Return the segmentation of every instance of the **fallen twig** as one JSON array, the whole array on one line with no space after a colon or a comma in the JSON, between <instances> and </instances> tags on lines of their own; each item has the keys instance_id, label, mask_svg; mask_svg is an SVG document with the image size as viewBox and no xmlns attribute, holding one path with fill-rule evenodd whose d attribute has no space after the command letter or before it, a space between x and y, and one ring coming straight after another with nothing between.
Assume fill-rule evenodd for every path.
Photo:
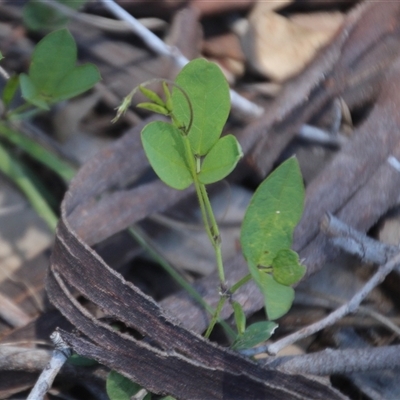
<instances>
[{"instance_id":1,"label":"fallen twig","mask_svg":"<svg viewBox=\"0 0 400 400\"><path fill-rule=\"evenodd\" d=\"M337 350L327 349L316 353L297 356L286 356L266 359L265 366L288 373L297 373L317 375L326 375L368 371L375 370L392 369L400 367L400 345L393 346L385 346L377 348L350 349L342 350Z\"/></svg>"},{"instance_id":2,"label":"fallen twig","mask_svg":"<svg viewBox=\"0 0 400 400\"><path fill-rule=\"evenodd\" d=\"M317 127L307 124L303 124L298 133L298 137L310 141L318 143L324 145L328 145L335 146L339 147L343 145L347 142L347 138L345 136L337 134L333 134Z\"/></svg>"},{"instance_id":3,"label":"fallen twig","mask_svg":"<svg viewBox=\"0 0 400 400\"><path fill-rule=\"evenodd\" d=\"M277 354L281 350L285 347L311 335L327 327L332 325L344 316L355 311L366 297L376 286L380 284L391 271L400 264L400 253L398 253L386 263L381 266L377 271L366 283L361 290L356 293L349 302L340 307L323 319L281 339L274 343L261 346L251 349L243 351L242 354L251 356L263 352L273 355Z\"/></svg>"},{"instance_id":4,"label":"fallen twig","mask_svg":"<svg viewBox=\"0 0 400 400\"><path fill-rule=\"evenodd\" d=\"M52 357L39 377L39 378L29 395L27 400L39 400L43 399L48 390L50 389L53 382L59 371L68 358L72 355L72 351L68 345L64 342L59 333L55 330L50 337L54 344L55 348L53 352Z\"/></svg>"},{"instance_id":5,"label":"fallen twig","mask_svg":"<svg viewBox=\"0 0 400 400\"><path fill-rule=\"evenodd\" d=\"M381 264L387 263L399 250L397 247L382 243L369 237L346 224L328 212L324 217L321 223L321 229L334 245L351 254L359 257L363 262Z\"/></svg>"}]
</instances>

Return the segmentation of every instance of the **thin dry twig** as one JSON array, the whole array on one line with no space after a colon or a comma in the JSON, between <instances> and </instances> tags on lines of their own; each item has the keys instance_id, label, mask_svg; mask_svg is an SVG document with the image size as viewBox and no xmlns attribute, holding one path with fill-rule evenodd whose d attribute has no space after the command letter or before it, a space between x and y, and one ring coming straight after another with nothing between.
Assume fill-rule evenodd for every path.
<instances>
[{"instance_id":1,"label":"thin dry twig","mask_svg":"<svg viewBox=\"0 0 400 400\"><path fill-rule=\"evenodd\" d=\"M274 343L261 346L251 349L242 351L242 354L250 356L264 352L266 352L271 355L275 355L282 349L323 329L334 324L340 319L346 315L355 311L371 291L384 280L387 275L396 267L400 265L400 253L398 253L385 264L378 268L377 272L368 280L361 290L356 293L349 302L340 307L323 319L279 340Z\"/></svg>"},{"instance_id":2,"label":"thin dry twig","mask_svg":"<svg viewBox=\"0 0 400 400\"><path fill-rule=\"evenodd\" d=\"M364 263L374 263L379 265L387 263L389 259L398 253L399 249L395 246L385 244L371 238L367 237L364 233L360 232L344 223L340 220L328 212L321 222L321 231L329 238L331 243L345 251L360 258Z\"/></svg>"},{"instance_id":3,"label":"thin dry twig","mask_svg":"<svg viewBox=\"0 0 400 400\"><path fill-rule=\"evenodd\" d=\"M283 372L297 374L295 373L317 375L345 374L356 372L363 372L375 370L392 369L400 367L400 345L386 346L375 348L337 350L327 349L316 353L297 356L290 356L267 358L263 364L269 368L277 369Z\"/></svg>"},{"instance_id":4,"label":"thin dry twig","mask_svg":"<svg viewBox=\"0 0 400 400\"><path fill-rule=\"evenodd\" d=\"M39 377L39 378L29 395L27 400L42 400L50 388L55 378L67 359L71 356L72 352L71 348L64 342L59 333L55 330L50 337L54 344L55 348L53 352L52 357Z\"/></svg>"},{"instance_id":5,"label":"thin dry twig","mask_svg":"<svg viewBox=\"0 0 400 400\"><path fill-rule=\"evenodd\" d=\"M338 134L333 134L322 129L308 124L304 124L300 129L298 135L300 138L311 141L316 142L323 145L330 145L339 147L343 145L348 141L346 137L342 135Z\"/></svg>"}]
</instances>

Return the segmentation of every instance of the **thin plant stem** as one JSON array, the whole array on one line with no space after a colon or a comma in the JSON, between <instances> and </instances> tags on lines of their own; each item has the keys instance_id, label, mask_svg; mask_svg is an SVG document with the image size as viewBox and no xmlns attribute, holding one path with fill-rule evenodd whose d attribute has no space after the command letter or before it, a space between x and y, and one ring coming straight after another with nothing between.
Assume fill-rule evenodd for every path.
<instances>
[{"instance_id":1,"label":"thin plant stem","mask_svg":"<svg viewBox=\"0 0 400 400\"><path fill-rule=\"evenodd\" d=\"M226 295L223 294L222 293L218 303L218 304L212 319L204 336L206 337L204 338L209 338L210 335L214 328L214 327L218 320L218 318L221 312L227 298Z\"/></svg>"},{"instance_id":2,"label":"thin plant stem","mask_svg":"<svg viewBox=\"0 0 400 400\"><path fill-rule=\"evenodd\" d=\"M0 137L2 137L11 143L17 146L27 152L32 157L49 168L56 173L63 179L68 182L72 179L76 172L74 168L67 163L59 159L59 158L37 142L27 137L20 132L10 128L7 124L0 122Z\"/></svg>"},{"instance_id":3,"label":"thin plant stem","mask_svg":"<svg viewBox=\"0 0 400 400\"><path fill-rule=\"evenodd\" d=\"M221 293L221 296L215 312L207 330L205 334L205 336L207 339L210 335L214 327L218 320L218 317L220 313L221 312L226 300L242 286L248 282L252 279L252 275L248 274L231 287L228 292L224 293Z\"/></svg>"},{"instance_id":4,"label":"thin plant stem","mask_svg":"<svg viewBox=\"0 0 400 400\"><path fill-rule=\"evenodd\" d=\"M51 230L55 231L58 219L36 187L27 176L22 165L16 160L9 153L0 143L0 171L10 178L21 190L25 195L39 216L43 218Z\"/></svg>"},{"instance_id":5,"label":"thin plant stem","mask_svg":"<svg viewBox=\"0 0 400 400\"><path fill-rule=\"evenodd\" d=\"M201 184L199 186L201 195L203 199L208 217L211 227L212 242L216 256L217 266L219 277L222 288L224 288L225 284L225 276L224 272L222 256L221 247L221 239L219 230L212 208L208 195L206 191L205 185Z\"/></svg>"},{"instance_id":6,"label":"thin plant stem","mask_svg":"<svg viewBox=\"0 0 400 400\"><path fill-rule=\"evenodd\" d=\"M221 291L221 297L206 333L205 337L208 338L217 322L221 311L226 299L226 286L221 247L221 241L219 231L209 199L204 185L199 182L197 174L196 162L191 149L189 140L187 135L183 135L183 139L185 147L188 164L191 171L195 187L206 232L213 247L216 259Z\"/></svg>"},{"instance_id":7,"label":"thin plant stem","mask_svg":"<svg viewBox=\"0 0 400 400\"><path fill-rule=\"evenodd\" d=\"M183 139L186 152L186 158L188 162L190 170L191 170L196 192L198 199L205 229L210 241L212 244L215 252L217 263L219 277L221 286L225 286L225 280L222 261L220 244L216 243L220 241L219 237L215 236L215 232L219 233L208 197L204 186L199 181L197 176L195 159L192 153L189 140L187 135L183 135Z\"/></svg>"},{"instance_id":8,"label":"thin plant stem","mask_svg":"<svg viewBox=\"0 0 400 400\"><path fill-rule=\"evenodd\" d=\"M147 238L145 234L139 227L135 226L128 229L130 233L140 245L144 249L148 252L153 259L170 275L182 288L188 292L190 296L202 306L210 315L214 315L215 311L203 298L167 261L163 258L151 244ZM236 333L232 329L225 321L220 319L218 322L223 328L225 332L231 339L235 339Z\"/></svg>"},{"instance_id":9,"label":"thin plant stem","mask_svg":"<svg viewBox=\"0 0 400 400\"><path fill-rule=\"evenodd\" d=\"M248 274L242 278L235 284L230 288L230 293L232 294L236 292L239 288L251 280L252 278L251 274Z\"/></svg>"},{"instance_id":10,"label":"thin plant stem","mask_svg":"<svg viewBox=\"0 0 400 400\"><path fill-rule=\"evenodd\" d=\"M10 119L16 118L14 117L17 115L19 115L31 109L34 110L37 108L31 104L27 102L26 102L14 109L9 111L7 114L7 118Z\"/></svg>"}]
</instances>

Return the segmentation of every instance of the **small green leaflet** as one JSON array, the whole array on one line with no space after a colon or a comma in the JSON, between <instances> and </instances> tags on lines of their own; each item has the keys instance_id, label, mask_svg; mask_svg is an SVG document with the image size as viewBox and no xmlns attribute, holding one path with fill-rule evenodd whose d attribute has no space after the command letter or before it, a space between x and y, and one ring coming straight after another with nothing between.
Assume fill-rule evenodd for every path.
<instances>
[{"instance_id":1,"label":"small green leaflet","mask_svg":"<svg viewBox=\"0 0 400 400\"><path fill-rule=\"evenodd\" d=\"M193 124L191 130L188 135L194 155L205 156L211 148L216 143L222 132L230 111L230 101L229 86L223 74L220 69L215 63L209 62L204 59L196 59L187 64L180 72L176 78L175 82L186 92L192 104L193 112ZM187 127L191 114L188 102L180 90L174 87L172 93L173 112L176 119L182 123Z\"/></svg>"},{"instance_id":2,"label":"small green leaflet","mask_svg":"<svg viewBox=\"0 0 400 400\"><path fill-rule=\"evenodd\" d=\"M183 139L180 131L172 124L160 121L154 121L145 126L141 133L142 144L147 157L152 167L161 180L168 185L176 189L182 190L186 188L194 181L192 177L185 158L185 149Z\"/></svg>"},{"instance_id":3,"label":"small green leaflet","mask_svg":"<svg viewBox=\"0 0 400 400\"><path fill-rule=\"evenodd\" d=\"M149 111L161 114L166 116L167 115L169 114L168 110L164 107L154 103L148 102L144 102L136 105L136 107L148 110Z\"/></svg>"},{"instance_id":4,"label":"small green leaflet","mask_svg":"<svg viewBox=\"0 0 400 400\"><path fill-rule=\"evenodd\" d=\"M81 356L77 354L73 354L68 358L68 362L74 365L79 366L86 367L90 367L98 364L97 361L94 360L86 357Z\"/></svg>"},{"instance_id":5,"label":"small green leaflet","mask_svg":"<svg viewBox=\"0 0 400 400\"><path fill-rule=\"evenodd\" d=\"M147 88L143 86L139 86L139 89L141 93L156 104L160 106L164 107L165 105L164 101L159 97L157 93L152 90L148 89Z\"/></svg>"},{"instance_id":6,"label":"small green leaflet","mask_svg":"<svg viewBox=\"0 0 400 400\"><path fill-rule=\"evenodd\" d=\"M86 91L95 85L100 79L100 75L98 69L92 64L88 63L80 66L76 66L77 58L77 49L76 44L72 36L65 28L51 33L42 39L37 45L33 53L28 75L24 74L20 74L20 82L22 95L26 100L42 109L49 109L50 104L71 98L80 94Z\"/></svg>"},{"instance_id":7,"label":"small green leaflet","mask_svg":"<svg viewBox=\"0 0 400 400\"><path fill-rule=\"evenodd\" d=\"M218 140L205 157L202 164L200 172L198 175L199 181L204 184L210 184L221 180L231 173L236 166L238 162L243 155L241 147L236 138L232 135L226 135Z\"/></svg>"},{"instance_id":8,"label":"small green leaflet","mask_svg":"<svg viewBox=\"0 0 400 400\"><path fill-rule=\"evenodd\" d=\"M299 263L299 258L297 253L289 249L283 249L279 250L272 262L273 271L272 272L274 279L279 283L286 285L292 285L299 281L304 275L306 271L306 267L305 267Z\"/></svg>"},{"instance_id":9,"label":"small green leaflet","mask_svg":"<svg viewBox=\"0 0 400 400\"><path fill-rule=\"evenodd\" d=\"M132 396L136 394L141 388L141 386L133 382L127 378L115 371L111 371L107 377L106 386L107 395L109 396L110 400L130 400ZM149 392L144 398L144 400L151 400L151 395Z\"/></svg>"},{"instance_id":10,"label":"small green leaflet","mask_svg":"<svg viewBox=\"0 0 400 400\"><path fill-rule=\"evenodd\" d=\"M262 322L257 322L249 326L242 335L239 336L232 346L233 349L236 350L248 349L255 346L260 343L265 341L269 339L275 330L279 326L275 323L270 321L260 321Z\"/></svg>"},{"instance_id":11,"label":"small green leaflet","mask_svg":"<svg viewBox=\"0 0 400 400\"><path fill-rule=\"evenodd\" d=\"M246 317L241 305L237 302L235 301L231 303L234 311L234 315L235 321L239 335L243 334L246 328Z\"/></svg>"},{"instance_id":12,"label":"small green leaflet","mask_svg":"<svg viewBox=\"0 0 400 400\"><path fill-rule=\"evenodd\" d=\"M3 101L7 107L8 106L9 106L15 95L19 85L19 79L17 75L13 75L8 80L4 88L2 96Z\"/></svg>"}]
</instances>

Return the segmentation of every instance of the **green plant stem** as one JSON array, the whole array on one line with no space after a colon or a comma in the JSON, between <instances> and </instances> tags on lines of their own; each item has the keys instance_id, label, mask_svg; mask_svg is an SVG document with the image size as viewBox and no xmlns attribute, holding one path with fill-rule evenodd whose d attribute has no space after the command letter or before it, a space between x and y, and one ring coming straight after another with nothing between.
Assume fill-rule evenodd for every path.
<instances>
[{"instance_id":1,"label":"green plant stem","mask_svg":"<svg viewBox=\"0 0 400 400\"><path fill-rule=\"evenodd\" d=\"M186 157L190 171L191 171L195 187L206 232L213 247L216 259L221 291L223 292L226 290L226 286L222 255L221 246L221 240L219 230L205 186L199 182L197 172L197 164L192 152L189 139L187 134L183 134L183 139L186 153ZM222 294L209 326L204 337L208 338L219 318L219 316L226 299L226 295Z\"/></svg>"},{"instance_id":2,"label":"green plant stem","mask_svg":"<svg viewBox=\"0 0 400 400\"><path fill-rule=\"evenodd\" d=\"M54 231L56 227L58 218L50 208L40 193L27 176L22 165L9 154L9 153L0 143L0 171L10 178L21 190L25 195L35 210L45 221L51 230Z\"/></svg>"},{"instance_id":3,"label":"green plant stem","mask_svg":"<svg viewBox=\"0 0 400 400\"><path fill-rule=\"evenodd\" d=\"M204 202L205 208L211 227L212 242L214 249L216 257L218 271L222 289L224 289L225 285L225 276L224 272L222 255L221 246L221 239L219 229L212 208L206 189L204 184L199 184L200 191L202 198Z\"/></svg>"},{"instance_id":4,"label":"green plant stem","mask_svg":"<svg viewBox=\"0 0 400 400\"><path fill-rule=\"evenodd\" d=\"M235 284L230 288L230 294L232 294L236 292L239 288L248 282L252 279L252 275L250 274L248 274L241 279Z\"/></svg>"},{"instance_id":5,"label":"green plant stem","mask_svg":"<svg viewBox=\"0 0 400 400\"><path fill-rule=\"evenodd\" d=\"M14 118L18 115L20 115L31 109L33 110L37 108L37 107L27 102L26 102L14 109L9 111L7 114L7 118L9 119L13 119Z\"/></svg>"},{"instance_id":6,"label":"green plant stem","mask_svg":"<svg viewBox=\"0 0 400 400\"><path fill-rule=\"evenodd\" d=\"M195 300L208 312L212 315L214 315L215 311L202 297L162 256L161 257L158 253L146 238L146 234L138 227L132 227L128 229L130 233L141 246L143 248L149 253L154 260L158 262L165 271L184 289L188 292L191 297ZM218 323L220 323L223 328L228 336L233 340L235 339L236 335L230 326L223 320L219 320Z\"/></svg>"},{"instance_id":7,"label":"green plant stem","mask_svg":"<svg viewBox=\"0 0 400 400\"><path fill-rule=\"evenodd\" d=\"M67 163L61 160L55 155L33 140L27 137L20 132L9 127L6 123L0 122L0 137L2 137L11 143L26 151L30 156L46 166L57 174L68 183L71 180L75 174L75 169Z\"/></svg>"},{"instance_id":8,"label":"green plant stem","mask_svg":"<svg viewBox=\"0 0 400 400\"><path fill-rule=\"evenodd\" d=\"M217 263L217 268L221 287L225 288L225 277L222 257L220 236L219 231L209 199L204 185L200 183L198 179L196 161L193 155L187 135L183 135L183 139L186 152L186 158L188 162L190 170L191 170L196 192L198 199L202 216L203 222L205 226L206 232L214 249Z\"/></svg>"},{"instance_id":9,"label":"green plant stem","mask_svg":"<svg viewBox=\"0 0 400 400\"><path fill-rule=\"evenodd\" d=\"M218 319L218 317L224 305L226 300L228 299L230 295L234 293L242 286L251 280L252 278L251 274L247 275L241 279L229 289L229 293L222 293L218 304L215 312L207 330L204 337L208 338L210 335Z\"/></svg>"},{"instance_id":10,"label":"green plant stem","mask_svg":"<svg viewBox=\"0 0 400 400\"><path fill-rule=\"evenodd\" d=\"M214 327L218 320L220 314L227 298L225 295L221 295L216 309L211 321L205 334L205 338L209 338L210 335L214 328Z\"/></svg>"}]
</instances>

